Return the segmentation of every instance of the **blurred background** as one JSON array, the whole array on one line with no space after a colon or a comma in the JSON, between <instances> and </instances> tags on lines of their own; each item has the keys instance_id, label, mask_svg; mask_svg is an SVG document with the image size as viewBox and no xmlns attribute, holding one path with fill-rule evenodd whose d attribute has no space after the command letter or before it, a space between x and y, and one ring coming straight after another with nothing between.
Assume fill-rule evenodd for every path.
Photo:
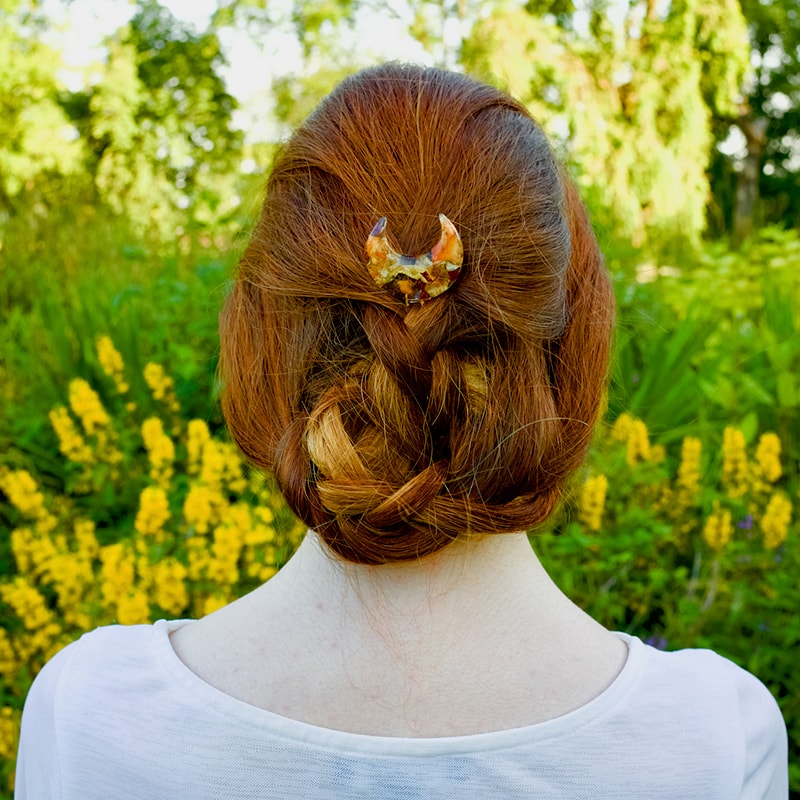
<instances>
[{"instance_id":1,"label":"blurred background","mask_svg":"<svg viewBox=\"0 0 800 800\"><path fill-rule=\"evenodd\" d=\"M283 564L304 533L267 480L247 469L225 435L216 401L217 313L259 204L260 191L276 147L341 78L362 66L396 58L460 70L512 92L530 108L582 189L615 282L620 316L607 412L586 467L576 478L557 517L531 541L562 588L605 625L639 635L658 647L712 646L764 679L778 700L789 723L793 797L800 797L800 588L800 497L800 0L322 0L190 0L119 2L92 0L0 0L0 617L0 797L10 796L20 712L30 681L48 657L92 626L204 614L261 583Z\"/></svg>"}]
</instances>

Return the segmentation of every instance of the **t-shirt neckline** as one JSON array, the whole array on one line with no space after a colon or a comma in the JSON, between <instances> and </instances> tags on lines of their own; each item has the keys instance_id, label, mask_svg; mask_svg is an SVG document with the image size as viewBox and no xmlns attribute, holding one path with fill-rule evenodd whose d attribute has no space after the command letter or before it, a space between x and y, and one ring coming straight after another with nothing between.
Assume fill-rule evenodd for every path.
<instances>
[{"instance_id":1,"label":"t-shirt neckline","mask_svg":"<svg viewBox=\"0 0 800 800\"><path fill-rule=\"evenodd\" d=\"M616 708L639 679L646 653L646 645L638 638L622 632L612 632L628 646L628 655L620 672L602 692L585 704L560 716L521 727L465 735L438 737L396 737L344 731L323 727L285 716L238 699L209 684L185 665L172 647L169 634L194 620L163 620L153 623L154 653L164 674L176 684L176 688L204 709L275 736L340 751L392 755L434 755L506 749L561 737L593 723Z\"/></svg>"}]
</instances>

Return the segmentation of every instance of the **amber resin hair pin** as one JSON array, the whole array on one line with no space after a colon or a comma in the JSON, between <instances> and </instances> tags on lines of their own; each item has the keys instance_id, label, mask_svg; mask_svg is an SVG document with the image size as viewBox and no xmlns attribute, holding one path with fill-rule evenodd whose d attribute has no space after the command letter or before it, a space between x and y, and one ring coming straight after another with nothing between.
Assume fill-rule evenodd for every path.
<instances>
[{"instance_id":1,"label":"amber resin hair pin","mask_svg":"<svg viewBox=\"0 0 800 800\"><path fill-rule=\"evenodd\" d=\"M447 290L459 276L463 261L463 245L454 224L445 215L440 214L441 235L439 241L429 252L416 256L405 255L397 252L389 244L386 234L386 217L380 217L366 241L366 251L369 258L368 269L376 284L405 300L406 305L420 303L438 296Z\"/></svg>"}]
</instances>

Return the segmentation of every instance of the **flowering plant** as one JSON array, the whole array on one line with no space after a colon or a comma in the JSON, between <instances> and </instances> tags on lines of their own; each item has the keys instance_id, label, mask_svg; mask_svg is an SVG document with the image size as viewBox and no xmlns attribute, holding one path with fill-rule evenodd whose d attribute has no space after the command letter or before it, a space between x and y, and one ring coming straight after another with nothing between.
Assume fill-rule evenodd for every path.
<instances>
[{"instance_id":1,"label":"flowering plant","mask_svg":"<svg viewBox=\"0 0 800 800\"><path fill-rule=\"evenodd\" d=\"M50 656L84 632L100 625L147 623L160 617L203 616L267 580L292 553L304 530L286 510L265 478L247 470L235 446L221 438L202 419L182 420L172 380L160 364L148 363L143 373L160 414L145 415L128 396L129 386L122 357L106 335L96 341L98 360L108 380L108 404L88 382L78 377L68 384L68 406L55 407L49 415L63 461L62 485L54 487L29 470L0 467L0 501L5 500L3 513L11 521L10 549L14 564L0 571L0 777L11 783L22 703L33 678Z\"/></svg>"}]
</instances>

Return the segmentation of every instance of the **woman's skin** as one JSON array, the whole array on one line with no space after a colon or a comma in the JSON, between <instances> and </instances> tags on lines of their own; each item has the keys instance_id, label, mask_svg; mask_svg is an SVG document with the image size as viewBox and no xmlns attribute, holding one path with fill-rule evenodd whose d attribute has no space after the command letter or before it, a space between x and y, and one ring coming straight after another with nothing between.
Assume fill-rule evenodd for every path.
<instances>
[{"instance_id":1,"label":"woman's skin","mask_svg":"<svg viewBox=\"0 0 800 800\"><path fill-rule=\"evenodd\" d=\"M171 634L172 645L182 661L209 684L247 703L318 726L382 736L427 737L461 735L520 727L560 716L592 700L611 683L626 661L628 647L564 596L543 569L524 534L490 536L474 541L460 541L421 561L375 567L344 563L328 552L315 534L310 531L296 553L278 574L251 594Z\"/></svg>"}]
</instances>

